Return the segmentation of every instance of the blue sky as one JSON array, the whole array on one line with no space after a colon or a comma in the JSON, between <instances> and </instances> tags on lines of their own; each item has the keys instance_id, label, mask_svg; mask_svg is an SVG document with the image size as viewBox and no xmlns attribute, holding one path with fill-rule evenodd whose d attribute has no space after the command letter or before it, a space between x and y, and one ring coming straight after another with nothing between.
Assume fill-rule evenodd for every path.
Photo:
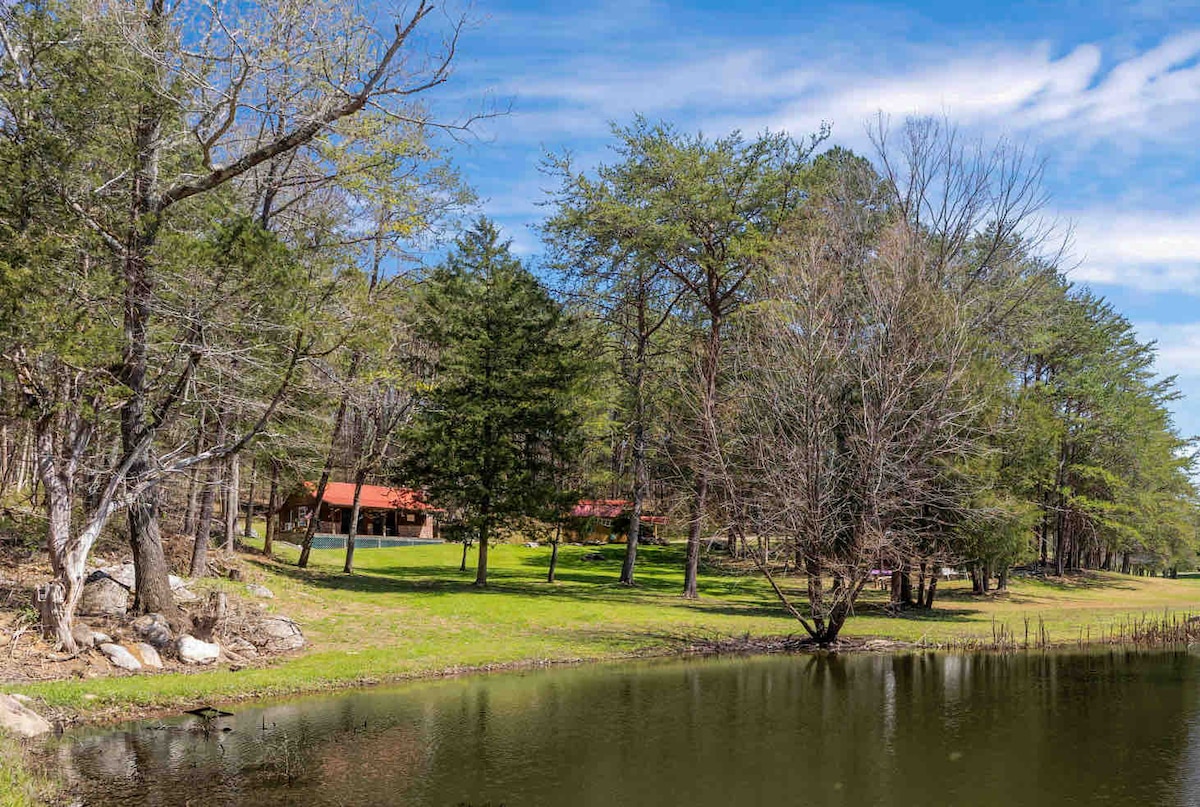
<instances>
[{"instance_id":1,"label":"blue sky","mask_svg":"<svg viewBox=\"0 0 1200 807\"><path fill-rule=\"evenodd\" d=\"M478 125L476 135L455 149L455 160L520 252L534 257L540 249L531 226L540 220L548 181L538 170L544 153L570 151L584 168L607 159L609 122L628 123L636 112L718 137L737 127L750 134L768 128L803 136L829 121L833 142L866 152L865 122L880 111L898 120L909 114L946 115L967 133L1025 141L1047 160L1046 184L1052 198L1050 213L1074 230L1070 278L1110 298L1146 338L1159 341L1159 369L1177 375L1186 397L1176 408L1177 423L1186 434L1200 434L1200 0L1146 0L1130 3L1074 2L752 3L607 1L580 3L478 1L471 13L476 23L463 36L456 75L434 104L475 104L485 95L512 113Z\"/></svg>"}]
</instances>

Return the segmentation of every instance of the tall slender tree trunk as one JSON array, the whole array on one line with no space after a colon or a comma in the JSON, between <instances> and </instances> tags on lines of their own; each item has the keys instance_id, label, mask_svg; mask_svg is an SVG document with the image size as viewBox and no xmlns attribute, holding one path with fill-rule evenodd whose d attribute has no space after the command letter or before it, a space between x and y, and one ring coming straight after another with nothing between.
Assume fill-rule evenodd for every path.
<instances>
[{"instance_id":1,"label":"tall slender tree trunk","mask_svg":"<svg viewBox=\"0 0 1200 807\"><path fill-rule=\"evenodd\" d=\"M699 596L697 583L701 533L706 509L709 485L709 465L715 453L715 415L721 344L722 319L710 308L711 323L702 364L701 395L700 451L697 460L696 477L692 517L689 528L683 597L689 599L695 599Z\"/></svg>"},{"instance_id":2,"label":"tall slender tree trunk","mask_svg":"<svg viewBox=\"0 0 1200 807\"><path fill-rule=\"evenodd\" d=\"M211 540L212 524L217 490L222 486L222 470L225 464L215 460L209 460L202 490L196 528L193 539L193 548L190 566L190 577L204 577L207 572L207 552ZM226 417L220 415L217 422L217 433L216 440L218 444L223 443L227 435Z\"/></svg>"},{"instance_id":3,"label":"tall slender tree trunk","mask_svg":"<svg viewBox=\"0 0 1200 807\"><path fill-rule=\"evenodd\" d=\"M229 553L234 551L237 528L237 521L240 510L240 453L234 453L228 456L228 486L225 492L225 502L224 515L225 519L224 534L224 550Z\"/></svg>"},{"instance_id":4,"label":"tall slender tree trunk","mask_svg":"<svg viewBox=\"0 0 1200 807\"><path fill-rule=\"evenodd\" d=\"M264 555L270 558L273 548L273 543L278 517L277 511L280 506L278 499L278 491L279 469L278 461L273 459L271 463L271 469L265 530L264 531Z\"/></svg>"},{"instance_id":5,"label":"tall slender tree trunk","mask_svg":"<svg viewBox=\"0 0 1200 807\"><path fill-rule=\"evenodd\" d=\"M469 549L471 542L464 535L462 543L463 545L459 572L467 572L467 558Z\"/></svg>"},{"instance_id":6,"label":"tall slender tree trunk","mask_svg":"<svg viewBox=\"0 0 1200 807\"><path fill-rule=\"evenodd\" d=\"M647 493L648 477L646 466L646 443L644 421L644 387L643 372L639 367L635 387L635 419L632 451L634 481L632 506L627 537L626 549L619 580L620 583L629 586L634 585L634 574L638 545L640 540L643 503Z\"/></svg>"},{"instance_id":7,"label":"tall slender tree trunk","mask_svg":"<svg viewBox=\"0 0 1200 807\"><path fill-rule=\"evenodd\" d=\"M249 487L248 491L243 534L246 539L251 538L253 534L252 527L253 517L254 499L256 484L257 458L253 458L252 463Z\"/></svg>"},{"instance_id":8,"label":"tall slender tree trunk","mask_svg":"<svg viewBox=\"0 0 1200 807\"><path fill-rule=\"evenodd\" d=\"M476 579L473 584L478 587L486 587L488 570L488 551L490 518L485 507L479 531L479 544Z\"/></svg>"},{"instance_id":9,"label":"tall slender tree trunk","mask_svg":"<svg viewBox=\"0 0 1200 807\"><path fill-rule=\"evenodd\" d=\"M345 561L343 571L347 574L353 574L353 562L360 509L360 501L362 489L366 478L366 469L359 468L355 475L355 485L352 503L350 523L347 537Z\"/></svg>"},{"instance_id":10,"label":"tall slender tree trunk","mask_svg":"<svg viewBox=\"0 0 1200 807\"><path fill-rule=\"evenodd\" d=\"M153 294L148 258L156 239L158 226L155 191L158 180L161 122L160 103L155 96L141 105L135 125L136 152L129 222L122 263L124 286L123 350L119 375L129 394L121 410L122 449L128 454L137 453L129 470L129 479L136 481L150 471L147 374L149 327L153 304ZM175 614L176 610L168 579L168 568L162 546L158 520L158 491L154 485L144 490L128 508L129 537L135 565L135 611ZM161 47L165 31L165 0L151 0L146 16L147 44L152 50ZM154 82L153 73L148 71L147 83ZM152 94L159 88L147 87Z\"/></svg>"},{"instance_id":11,"label":"tall slender tree trunk","mask_svg":"<svg viewBox=\"0 0 1200 807\"><path fill-rule=\"evenodd\" d=\"M313 515L306 528L302 543L301 552L297 564L299 568L306 568L309 562L312 546L318 524L320 509L324 501L324 496L332 471L337 447L344 429L350 394L348 389L342 394L335 416L329 447L316 490ZM347 382L356 376L360 357L356 351L351 357L347 375Z\"/></svg>"},{"instance_id":12,"label":"tall slender tree trunk","mask_svg":"<svg viewBox=\"0 0 1200 807\"><path fill-rule=\"evenodd\" d=\"M556 524L555 536L552 542L552 551L547 578L547 582L554 583L555 579L558 556L558 552L561 539L562 523L560 519Z\"/></svg>"}]
</instances>

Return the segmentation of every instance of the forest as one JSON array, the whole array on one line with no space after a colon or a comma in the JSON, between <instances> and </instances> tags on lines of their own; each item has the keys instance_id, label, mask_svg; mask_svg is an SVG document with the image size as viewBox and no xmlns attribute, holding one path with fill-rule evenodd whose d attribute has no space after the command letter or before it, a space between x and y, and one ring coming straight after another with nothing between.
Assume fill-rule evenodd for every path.
<instances>
[{"instance_id":1,"label":"forest","mask_svg":"<svg viewBox=\"0 0 1200 807\"><path fill-rule=\"evenodd\" d=\"M687 542L682 597L696 598L704 559L719 554L752 564L814 643L834 643L865 586L886 572L894 609L932 609L942 568L965 569L978 593L1004 587L1016 567L1059 577L1085 569L1168 575L1197 568L1198 527L1193 440L1173 425L1174 381L1155 372L1155 349L1103 298L1069 280L1075 261L1068 222L1055 220L1039 156L1017 142L974 140L943 119L873 120L869 151L840 147L833 132L705 135L641 117L613 124L608 153L597 166L549 153L543 171L549 194L536 258L518 256L447 153L496 107L449 119L439 114L465 23L420 0L394 26L381 28L354 5L315 0L244 4L32 0L0 9L0 530L0 540L44 551L53 573L35 592L44 635L66 652L77 649L71 629L93 548L104 539L124 542L136 568L136 612L174 614L165 542L186 539L193 578L209 574L208 551L248 536L261 503L268 555L282 499L309 481L319 500L330 481L415 487L444 511L444 536L477 547L476 585L488 585L488 546L535 532L557 543L574 504L582 499L626 499L632 504L620 583L636 585L642 513L667 514L666 539ZM300 540L299 567L307 566L316 521ZM344 573L355 572L352 533Z\"/></svg>"}]
</instances>

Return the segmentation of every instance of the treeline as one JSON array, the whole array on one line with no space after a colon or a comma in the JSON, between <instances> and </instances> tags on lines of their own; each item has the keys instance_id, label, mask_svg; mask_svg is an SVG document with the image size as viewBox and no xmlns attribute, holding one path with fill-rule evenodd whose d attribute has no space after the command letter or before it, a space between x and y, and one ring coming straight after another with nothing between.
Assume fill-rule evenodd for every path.
<instances>
[{"instance_id":1,"label":"treeline","mask_svg":"<svg viewBox=\"0 0 1200 807\"><path fill-rule=\"evenodd\" d=\"M870 156L780 134L710 139L639 120L615 131L611 161L584 172L564 158L547 161L556 192L542 229L546 258L535 268L521 262L488 220L455 227L473 198L437 147L438 133L470 123L436 118L425 101L448 78L458 27L435 32L428 2L383 29L338 3L99 4L69 1L12 4L0 12L3 54L0 70L0 503L6 520L42 531L55 577L36 594L47 635L66 648L90 550L104 533L126 537L137 569L135 609L173 615L163 532L188 541L192 575L206 574L208 548L249 530L256 491L272 511L305 480L320 499L331 479L357 483L382 480L424 488L465 545L478 543L477 584L487 584L487 548L501 529L529 522L559 538L570 506L586 495L630 500L630 532L620 582L633 585L642 513L669 511L688 539L683 595L697 597L701 555L715 544L757 566L816 641L832 642L871 576L891 571L895 606L932 607L942 566L966 566L981 593L1019 564L1037 563L1055 574L1083 568L1166 570L1193 566L1197 524L1190 447L1170 422L1174 384L1153 374L1153 351L1106 302L1071 286L1061 273L1065 245L1044 217L1039 163L1009 143L983 148L933 120L908 121L894 133L878 121ZM435 267L416 260L448 235L454 242ZM318 523L309 520L299 564L307 565ZM353 571L354 516L344 570Z\"/></svg>"}]
</instances>

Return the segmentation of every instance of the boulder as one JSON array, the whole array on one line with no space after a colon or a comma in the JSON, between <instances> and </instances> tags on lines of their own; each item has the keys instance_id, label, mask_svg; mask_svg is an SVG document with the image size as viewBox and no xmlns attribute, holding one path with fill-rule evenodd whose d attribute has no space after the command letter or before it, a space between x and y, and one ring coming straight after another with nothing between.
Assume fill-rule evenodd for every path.
<instances>
[{"instance_id":1,"label":"boulder","mask_svg":"<svg viewBox=\"0 0 1200 807\"><path fill-rule=\"evenodd\" d=\"M171 629L165 617L158 613L150 613L135 619L131 624L131 628L142 640L158 649L162 649L171 645L174 639Z\"/></svg>"},{"instance_id":2,"label":"boulder","mask_svg":"<svg viewBox=\"0 0 1200 807\"><path fill-rule=\"evenodd\" d=\"M113 665L126 670L133 671L140 670L142 666L141 662L127 649L123 646L111 643L104 643L99 646L100 651L106 656Z\"/></svg>"},{"instance_id":3,"label":"boulder","mask_svg":"<svg viewBox=\"0 0 1200 807\"><path fill-rule=\"evenodd\" d=\"M305 639L299 625L288 617L279 615L261 617L251 624L249 631L245 632L245 637L259 649L271 652L282 652L302 648L305 644Z\"/></svg>"},{"instance_id":4,"label":"boulder","mask_svg":"<svg viewBox=\"0 0 1200 807\"><path fill-rule=\"evenodd\" d=\"M162 668L163 664L160 655L154 646L145 642L139 642L130 649L135 656L145 667Z\"/></svg>"},{"instance_id":5,"label":"boulder","mask_svg":"<svg viewBox=\"0 0 1200 807\"><path fill-rule=\"evenodd\" d=\"M94 630L91 635L92 643L94 645L112 642L112 638L108 634Z\"/></svg>"},{"instance_id":6,"label":"boulder","mask_svg":"<svg viewBox=\"0 0 1200 807\"><path fill-rule=\"evenodd\" d=\"M183 634L178 637L175 646L177 655L180 661L189 664L206 664L216 661L220 653L220 646L215 643L204 642L187 634Z\"/></svg>"},{"instance_id":7,"label":"boulder","mask_svg":"<svg viewBox=\"0 0 1200 807\"><path fill-rule=\"evenodd\" d=\"M90 627L85 624L76 622L72 627L71 633L74 640L80 650L88 649L92 647L96 644L95 633Z\"/></svg>"},{"instance_id":8,"label":"boulder","mask_svg":"<svg viewBox=\"0 0 1200 807\"><path fill-rule=\"evenodd\" d=\"M89 577L84 586L78 607L78 612L85 615L124 616L128 607L129 591L117 581L102 572L98 572Z\"/></svg>"},{"instance_id":9,"label":"boulder","mask_svg":"<svg viewBox=\"0 0 1200 807\"><path fill-rule=\"evenodd\" d=\"M136 571L133 563L127 563L118 565L101 568L99 572L106 575L124 587L128 590L132 590L135 588L136 576Z\"/></svg>"},{"instance_id":10,"label":"boulder","mask_svg":"<svg viewBox=\"0 0 1200 807\"><path fill-rule=\"evenodd\" d=\"M251 583L246 585L247 592L254 596L264 598L274 598L273 592L268 588L259 584Z\"/></svg>"},{"instance_id":11,"label":"boulder","mask_svg":"<svg viewBox=\"0 0 1200 807\"><path fill-rule=\"evenodd\" d=\"M51 725L43 718L28 708L12 696L0 694L0 728L18 736L30 738L42 735L51 731Z\"/></svg>"},{"instance_id":12,"label":"boulder","mask_svg":"<svg viewBox=\"0 0 1200 807\"><path fill-rule=\"evenodd\" d=\"M175 575L169 575L168 578L170 588L174 591L184 588L187 583L187 581Z\"/></svg>"}]
</instances>

